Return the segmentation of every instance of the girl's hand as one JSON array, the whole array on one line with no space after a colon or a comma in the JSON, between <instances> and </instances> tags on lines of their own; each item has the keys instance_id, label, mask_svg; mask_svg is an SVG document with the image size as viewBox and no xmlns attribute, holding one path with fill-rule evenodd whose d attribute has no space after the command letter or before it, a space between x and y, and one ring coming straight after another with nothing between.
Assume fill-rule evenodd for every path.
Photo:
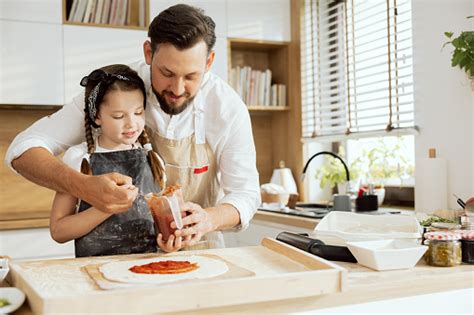
<instances>
[{"instance_id":1,"label":"girl's hand","mask_svg":"<svg viewBox=\"0 0 474 315\"><path fill-rule=\"evenodd\" d=\"M175 252L179 250L184 246L182 237L175 237L175 235L171 234L166 242L165 242L161 233L159 233L157 238L157 242L159 246L163 251L168 252Z\"/></svg>"}]
</instances>

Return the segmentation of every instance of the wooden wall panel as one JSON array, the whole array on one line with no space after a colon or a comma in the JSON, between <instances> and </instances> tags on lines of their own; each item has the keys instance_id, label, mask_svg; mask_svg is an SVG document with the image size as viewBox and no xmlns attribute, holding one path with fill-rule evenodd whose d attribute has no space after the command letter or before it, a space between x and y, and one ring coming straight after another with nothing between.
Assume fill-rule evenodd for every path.
<instances>
[{"instance_id":1,"label":"wooden wall panel","mask_svg":"<svg viewBox=\"0 0 474 315\"><path fill-rule=\"evenodd\" d=\"M3 161L8 147L16 135L41 117L51 114L56 110L51 108L45 109L25 108L17 109L13 105L11 109L0 109L0 155L2 159L0 166L0 221L41 218L49 218L49 214L54 194L51 190L41 187L25 179L8 168Z\"/></svg>"}]
</instances>

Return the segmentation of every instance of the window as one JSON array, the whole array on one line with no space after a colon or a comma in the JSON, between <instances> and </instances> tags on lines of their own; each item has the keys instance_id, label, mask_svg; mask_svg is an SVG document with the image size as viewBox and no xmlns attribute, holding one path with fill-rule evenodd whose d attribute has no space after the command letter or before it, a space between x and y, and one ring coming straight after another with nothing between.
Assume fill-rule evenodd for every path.
<instances>
[{"instance_id":1,"label":"window","mask_svg":"<svg viewBox=\"0 0 474 315\"><path fill-rule=\"evenodd\" d=\"M304 0L304 11L301 22L302 114L302 132L305 151L311 155L317 152L310 152L315 143L340 143L346 148L346 157L348 164L358 159L368 161L368 152L378 146L398 150L387 162L390 170L409 170L404 174L393 172L384 184L397 186L404 185L413 186L414 181L412 176L414 168L414 136L417 129L415 125L412 64L411 0ZM363 170L362 178L368 180L377 170Z\"/></svg>"},{"instance_id":2,"label":"window","mask_svg":"<svg viewBox=\"0 0 474 315\"><path fill-rule=\"evenodd\" d=\"M355 138L382 135L397 129L397 134L413 131L414 123L411 32L411 9L409 0L389 0L385 1L361 0L305 0L302 30L302 114L303 136L306 141L313 139L338 141L347 138Z\"/></svg>"}]
</instances>

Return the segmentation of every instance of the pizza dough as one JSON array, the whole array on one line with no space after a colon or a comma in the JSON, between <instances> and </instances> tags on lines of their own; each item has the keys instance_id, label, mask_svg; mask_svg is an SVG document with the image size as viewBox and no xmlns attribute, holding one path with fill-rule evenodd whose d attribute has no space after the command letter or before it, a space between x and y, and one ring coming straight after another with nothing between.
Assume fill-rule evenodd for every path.
<instances>
[{"instance_id":1,"label":"pizza dough","mask_svg":"<svg viewBox=\"0 0 474 315\"><path fill-rule=\"evenodd\" d=\"M99 269L105 278L109 280L128 283L135 283L158 284L166 283L183 280L196 279L204 279L218 276L227 272L228 268L227 264L223 261L203 256L194 255L192 256L172 256L151 258L147 259L124 261L113 262L102 265ZM139 265L147 264L152 262L167 261L167 260L182 261L188 261L192 263L198 263L199 268L189 272L177 274L141 274L130 271L129 268Z\"/></svg>"}]
</instances>

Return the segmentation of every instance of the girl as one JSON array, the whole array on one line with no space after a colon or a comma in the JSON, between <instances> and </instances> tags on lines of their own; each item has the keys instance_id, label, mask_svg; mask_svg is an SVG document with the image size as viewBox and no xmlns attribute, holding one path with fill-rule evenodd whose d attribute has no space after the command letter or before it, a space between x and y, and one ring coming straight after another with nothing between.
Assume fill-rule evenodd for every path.
<instances>
[{"instance_id":1,"label":"girl","mask_svg":"<svg viewBox=\"0 0 474 315\"><path fill-rule=\"evenodd\" d=\"M146 93L144 83L135 71L124 65L110 65L94 71L82 79L80 84L85 87L85 128L86 142L70 148L65 154L63 159L69 166L80 169L82 173L90 175L99 175L112 172L117 172L131 177L141 193L156 192L165 187L165 173L163 160L153 151L144 127L145 119ZM132 207L125 212L117 214L104 213L81 200L76 211L77 198L65 193L57 192L54 198L50 221L50 231L53 239L61 243L75 239L75 257L153 252L157 251L157 239L152 217L143 196L138 196ZM158 237L159 246L168 251L173 250L172 246L167 249Z\"/></svg>"}]
</instances>

